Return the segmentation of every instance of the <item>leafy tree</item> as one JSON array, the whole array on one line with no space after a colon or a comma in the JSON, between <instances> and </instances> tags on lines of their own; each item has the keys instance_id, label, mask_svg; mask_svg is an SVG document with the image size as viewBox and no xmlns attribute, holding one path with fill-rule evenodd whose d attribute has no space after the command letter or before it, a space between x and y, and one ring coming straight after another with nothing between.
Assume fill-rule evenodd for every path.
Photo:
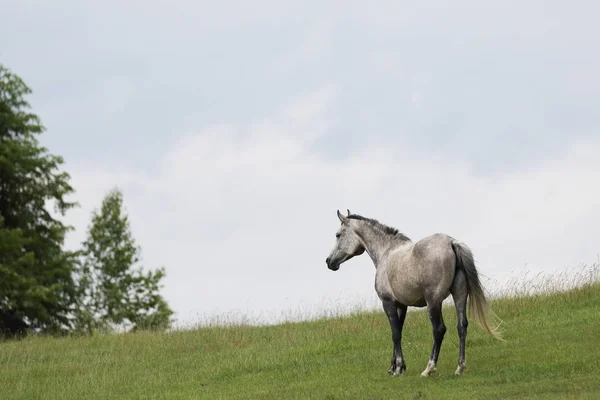
<instances>
[{"instance_id":1,"label":"leafy tree","mask_svg":"<svg viewBox=\"0 0 600 400\"><path fill-rule=\"evenodd\" d=\"M90 332L96 329L106 330L115 325L133 325L133 330L142 329L164 329L170 327L172 311L165 300L159 293L161 280L165 275L164 267L145 273L141 267L136 265L140 260L141 249L137 246L130 232L129 220L123 209L123 196L119 190L113 189L104 198L100 211L94 211L86 240L83 244L83 257L80 281L82 305L78 318L79 328Z\"/></svg>"},{"instance_id":2,"label":"leafy tree","mask_svg":"<svg viewBox=\"0 0 600 400\"><path fill-rule=\"evenodd\" d=\"M56 212L62 216L77 203L67 202L66 197L74 191L69 182L69 174L58 171L63 161L61 157L49 154L46 148L40 146L36 137L45 130L38 117L29 111L31 105L23 98L32 91L19 77L0 64L0 336L16 336L30 331L61 332L71 327L70 315L76 301L76 288L72 274L76 266L76 254L61 250L66 232L71 229L52 216L46 206L53 205Z\"/></svg>"}]
</instances>

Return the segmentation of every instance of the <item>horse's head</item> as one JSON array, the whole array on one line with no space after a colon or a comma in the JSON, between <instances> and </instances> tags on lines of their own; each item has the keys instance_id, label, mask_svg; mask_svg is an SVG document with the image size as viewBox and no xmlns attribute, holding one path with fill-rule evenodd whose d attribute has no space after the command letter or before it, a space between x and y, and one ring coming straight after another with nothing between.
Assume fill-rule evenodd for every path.
<instances>
[{"instance_id":1,"label":"horse's head","mask_svg":"<svg viewBox=\"0 0 600 400\"><path fill-rule=\"evenodd\" d=\"M336 243L334 248L326 260L326 264L330 270L337 271L342 263L350 259L363 253L365 249L358 236L350 226L350 220L341 214L338 209L337 215L341 222L340 228L336 233ZM348 216L350 215L350 211L348 209Z\"/></svg>"}]
</instances>

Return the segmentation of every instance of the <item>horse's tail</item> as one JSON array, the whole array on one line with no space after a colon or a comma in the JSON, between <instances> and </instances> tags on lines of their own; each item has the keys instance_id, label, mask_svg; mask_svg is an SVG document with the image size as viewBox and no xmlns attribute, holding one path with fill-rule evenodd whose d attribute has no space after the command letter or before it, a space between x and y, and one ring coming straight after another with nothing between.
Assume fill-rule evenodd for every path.
<instances>
[{"instance_id":1,"label":"horse's tail","mask_svg":"<svg viewBox=\"0 0 600 400\"><path fill-rule=\"evenodd\" d=\"M473 255L470 249L465 245L457 241L453 240L452 245L457 261L457 268L461 268L464 272L466 276L469 300L469 313L481 328L492 336L500 340L504 341L499 331L495 328L491 328L488 320L488 316L492 316L499 319L494 313L489 306L480 281L478 272L476 268Z\"/></svg>"}]
</instances>

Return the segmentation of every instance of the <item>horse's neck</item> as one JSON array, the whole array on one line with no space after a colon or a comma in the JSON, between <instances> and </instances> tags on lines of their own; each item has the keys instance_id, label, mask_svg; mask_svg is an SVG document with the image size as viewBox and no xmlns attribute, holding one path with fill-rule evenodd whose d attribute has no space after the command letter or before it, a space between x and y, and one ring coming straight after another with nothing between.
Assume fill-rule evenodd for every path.
<instances>
[{"instance_id":1,"label":"horse's neck","mask_svg":"<svg viewBox=\"0 0 600 400\"><path fill-rule=\"evenodd\" d=\"M379 262L393 244L393 241L385 234L367 224L362 224L356 229L357 235L361 238L363 246L371 258L376 268L377 268Z\"/></svg>"}]
</instances>

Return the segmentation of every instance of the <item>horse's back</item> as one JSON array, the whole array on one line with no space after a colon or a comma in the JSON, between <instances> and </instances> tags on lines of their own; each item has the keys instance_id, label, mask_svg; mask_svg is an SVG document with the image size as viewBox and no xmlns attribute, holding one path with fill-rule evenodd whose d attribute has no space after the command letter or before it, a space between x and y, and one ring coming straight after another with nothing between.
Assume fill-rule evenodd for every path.
<instances>
[{"instance_id":1,"label":"horse's back","mask_svg":"<svg viewBox=\"0 0 600 400\"><path fill-rule=\"evenodd\" d=\"M413 244L412 251L412 256L417 260L430 262L436 260L445 260L449 258L455 258L454 252L452 248L452 243L453 239L448 235L441 233L436 233L425 237Z\"/></svg>"}]
</instances>

